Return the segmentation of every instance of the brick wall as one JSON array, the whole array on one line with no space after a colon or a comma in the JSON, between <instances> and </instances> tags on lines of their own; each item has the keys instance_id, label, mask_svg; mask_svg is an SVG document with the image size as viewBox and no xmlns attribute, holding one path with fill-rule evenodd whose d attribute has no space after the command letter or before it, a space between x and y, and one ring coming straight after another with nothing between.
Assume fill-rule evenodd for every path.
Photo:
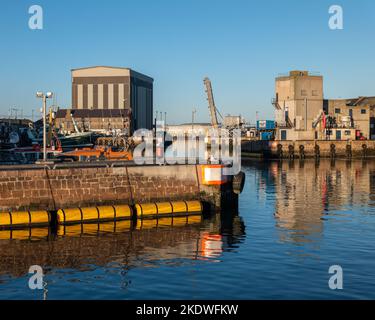
<instances>
[{"instance_id":1,"label":"brick wall","mask_svg":"<svg viewBox=\"0 0 375 320\"><path fill-rule=\"evenodd\" d=\"M179 165L175 166L149 166L96 167L81 167L58 169L50 169L30 167L14 170L0 170L0 212L11 210L53 210L70 207L121 204L142 203L151 201L199 199L201 195L199 179L195 165ZM220 189L213 190L213 192L220 192Z\"/></svg>"}]
</instances>

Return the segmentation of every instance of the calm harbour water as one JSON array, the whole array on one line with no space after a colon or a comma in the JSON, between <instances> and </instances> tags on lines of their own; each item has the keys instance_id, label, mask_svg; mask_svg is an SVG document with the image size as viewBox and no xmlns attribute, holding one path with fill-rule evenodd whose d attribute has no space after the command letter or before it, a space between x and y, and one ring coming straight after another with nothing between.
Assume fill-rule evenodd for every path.
<instances>
[{"instance_id":1,"label":"calm harbour water","mask_svg":"<svg viewBox=\"0 0 375 320\"><path fill-rule=\"evenodd\" d=\"M314 161L250 162L243 166L247 179L244 191L240 197L238 214L228 212L202 219L198 217L177 220L165 219L156 226L152 220L131 228L128 221L115 226L111 223L100 225L91 225L59 229L57 235L48 235L47 229L33 230L31 241L27 233L19 231L12 236L18 240L7 240L10 234L2 230L0 237L0 275L0 299L115 299L360 299L375 299L375 161L357 161L349 162L338 160L334 163L322 160L318 165ZM29 290L27 269L32 265L41 265L45 271L46 290ZM328 286L329 275L328 270L331 265L340 265L344 272L344 290L331 291Z\"/></svg>"}]
</instances>

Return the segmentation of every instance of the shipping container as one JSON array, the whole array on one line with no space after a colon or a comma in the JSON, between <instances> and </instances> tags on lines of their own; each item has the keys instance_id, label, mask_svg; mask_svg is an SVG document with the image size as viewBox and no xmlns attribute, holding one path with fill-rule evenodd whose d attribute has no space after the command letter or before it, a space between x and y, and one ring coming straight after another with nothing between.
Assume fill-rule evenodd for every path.
<instances>
[{"instance_id":1,"label":"shipping container","mask_svg":"<svg viewBox=\"0 0 375 320\"><path fill-rule=\"evenodd\" d=\"M257 123L257 130L274 130L275 128L275 121L271 120L258 120Z\"/></svg>"}]
</instances>

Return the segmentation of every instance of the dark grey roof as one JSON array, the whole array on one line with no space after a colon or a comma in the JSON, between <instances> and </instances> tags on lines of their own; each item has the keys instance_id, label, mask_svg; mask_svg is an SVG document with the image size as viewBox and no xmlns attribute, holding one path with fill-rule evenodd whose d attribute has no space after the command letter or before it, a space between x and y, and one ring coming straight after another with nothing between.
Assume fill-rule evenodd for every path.
<instances>
[{"instance_id":1,"label":"dark grey roof","mask_svg":"<svg viewBox=\"0 0 375 320\"><path fill-rule=\"evenodd\" d=\"M349 99L346 99L346 102L347 106L355 106L368 105L375 106L375 97L369 97L363 96L361 97Z\"/></svg>"},{"instance_id":2,"label":"dark grey roof","mask_svg":"<svg viewBox=\"0 0 375 320\"><path fill-rule=\"evenodd\" d=\"M130 111L127 109L70 109L71 112L75 118L100 118L123 117L127 117L130 115ZM56 113L56 118L65 118L67 114L68 109L59 109Z\"/></svg>"}]
</instances>

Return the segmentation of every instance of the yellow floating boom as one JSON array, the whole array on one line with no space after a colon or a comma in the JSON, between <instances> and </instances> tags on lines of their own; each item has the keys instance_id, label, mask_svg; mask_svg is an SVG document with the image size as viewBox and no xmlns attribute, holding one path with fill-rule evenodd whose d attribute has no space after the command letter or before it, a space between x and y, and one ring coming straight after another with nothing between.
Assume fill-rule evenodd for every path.
<instances>
[{"instance_id":1,"label":"yellow floating boom","mask_svg":"<svg viewBox=\"0 0 375 320\"><path fill-rule=\"evenodd\" d=\"M198 201L176 201L174 202L148 203L149 204L136 204L135 206L137 218L142 219L152 218L166 216L166 217L171 216L177 216L193 214L201 214L203 210L202 202Z\"/></svg>"},{"instance_id":2,"label":"yellow floating boom","mask_svg":"<svg viewBox=\"0 0 375 320\"><path fill-rule=\"evenodd\" d=\"M57 213L57 218L58 224L69 224L90 222L109 221L126 220L132 218L132 208L128 205L117 205L113 206L104 206L85 208L59 209Z\"/></svg>"},{"instance_id":3,"label":"yellow floating boom","mask_svg":"<svg viewBox=\"0 0 375 320\"><path fill-rule=\"evenodd\" d=\"M18 228L22 227L41 226L49 226L51 219L50 215L48 211L18 211L14 212L10 212L0 213L0 228Z\"/></svg>"},{"instance_id":4,"label":"yellow floating boom","mask_svg":"<svg viewBox=\"0 0 375 320\"><path fill-rule=\"evenodd\" d=\"M173 201L171 202L163 202L140 204L136 204L134 214L131 206L127 205L102 206L92 207L61 209L57 211L57 221L58 225L65 225L113 221L130 220L134 218L143 219L150 219L157 218L185 216L201 214L203 210L203 204L199 201ZM17 228L51 226L51 213L47 211L18 211L16 212L10 212L0 213L0 229L10 229Z\"/></svg>"}]
</instances>

